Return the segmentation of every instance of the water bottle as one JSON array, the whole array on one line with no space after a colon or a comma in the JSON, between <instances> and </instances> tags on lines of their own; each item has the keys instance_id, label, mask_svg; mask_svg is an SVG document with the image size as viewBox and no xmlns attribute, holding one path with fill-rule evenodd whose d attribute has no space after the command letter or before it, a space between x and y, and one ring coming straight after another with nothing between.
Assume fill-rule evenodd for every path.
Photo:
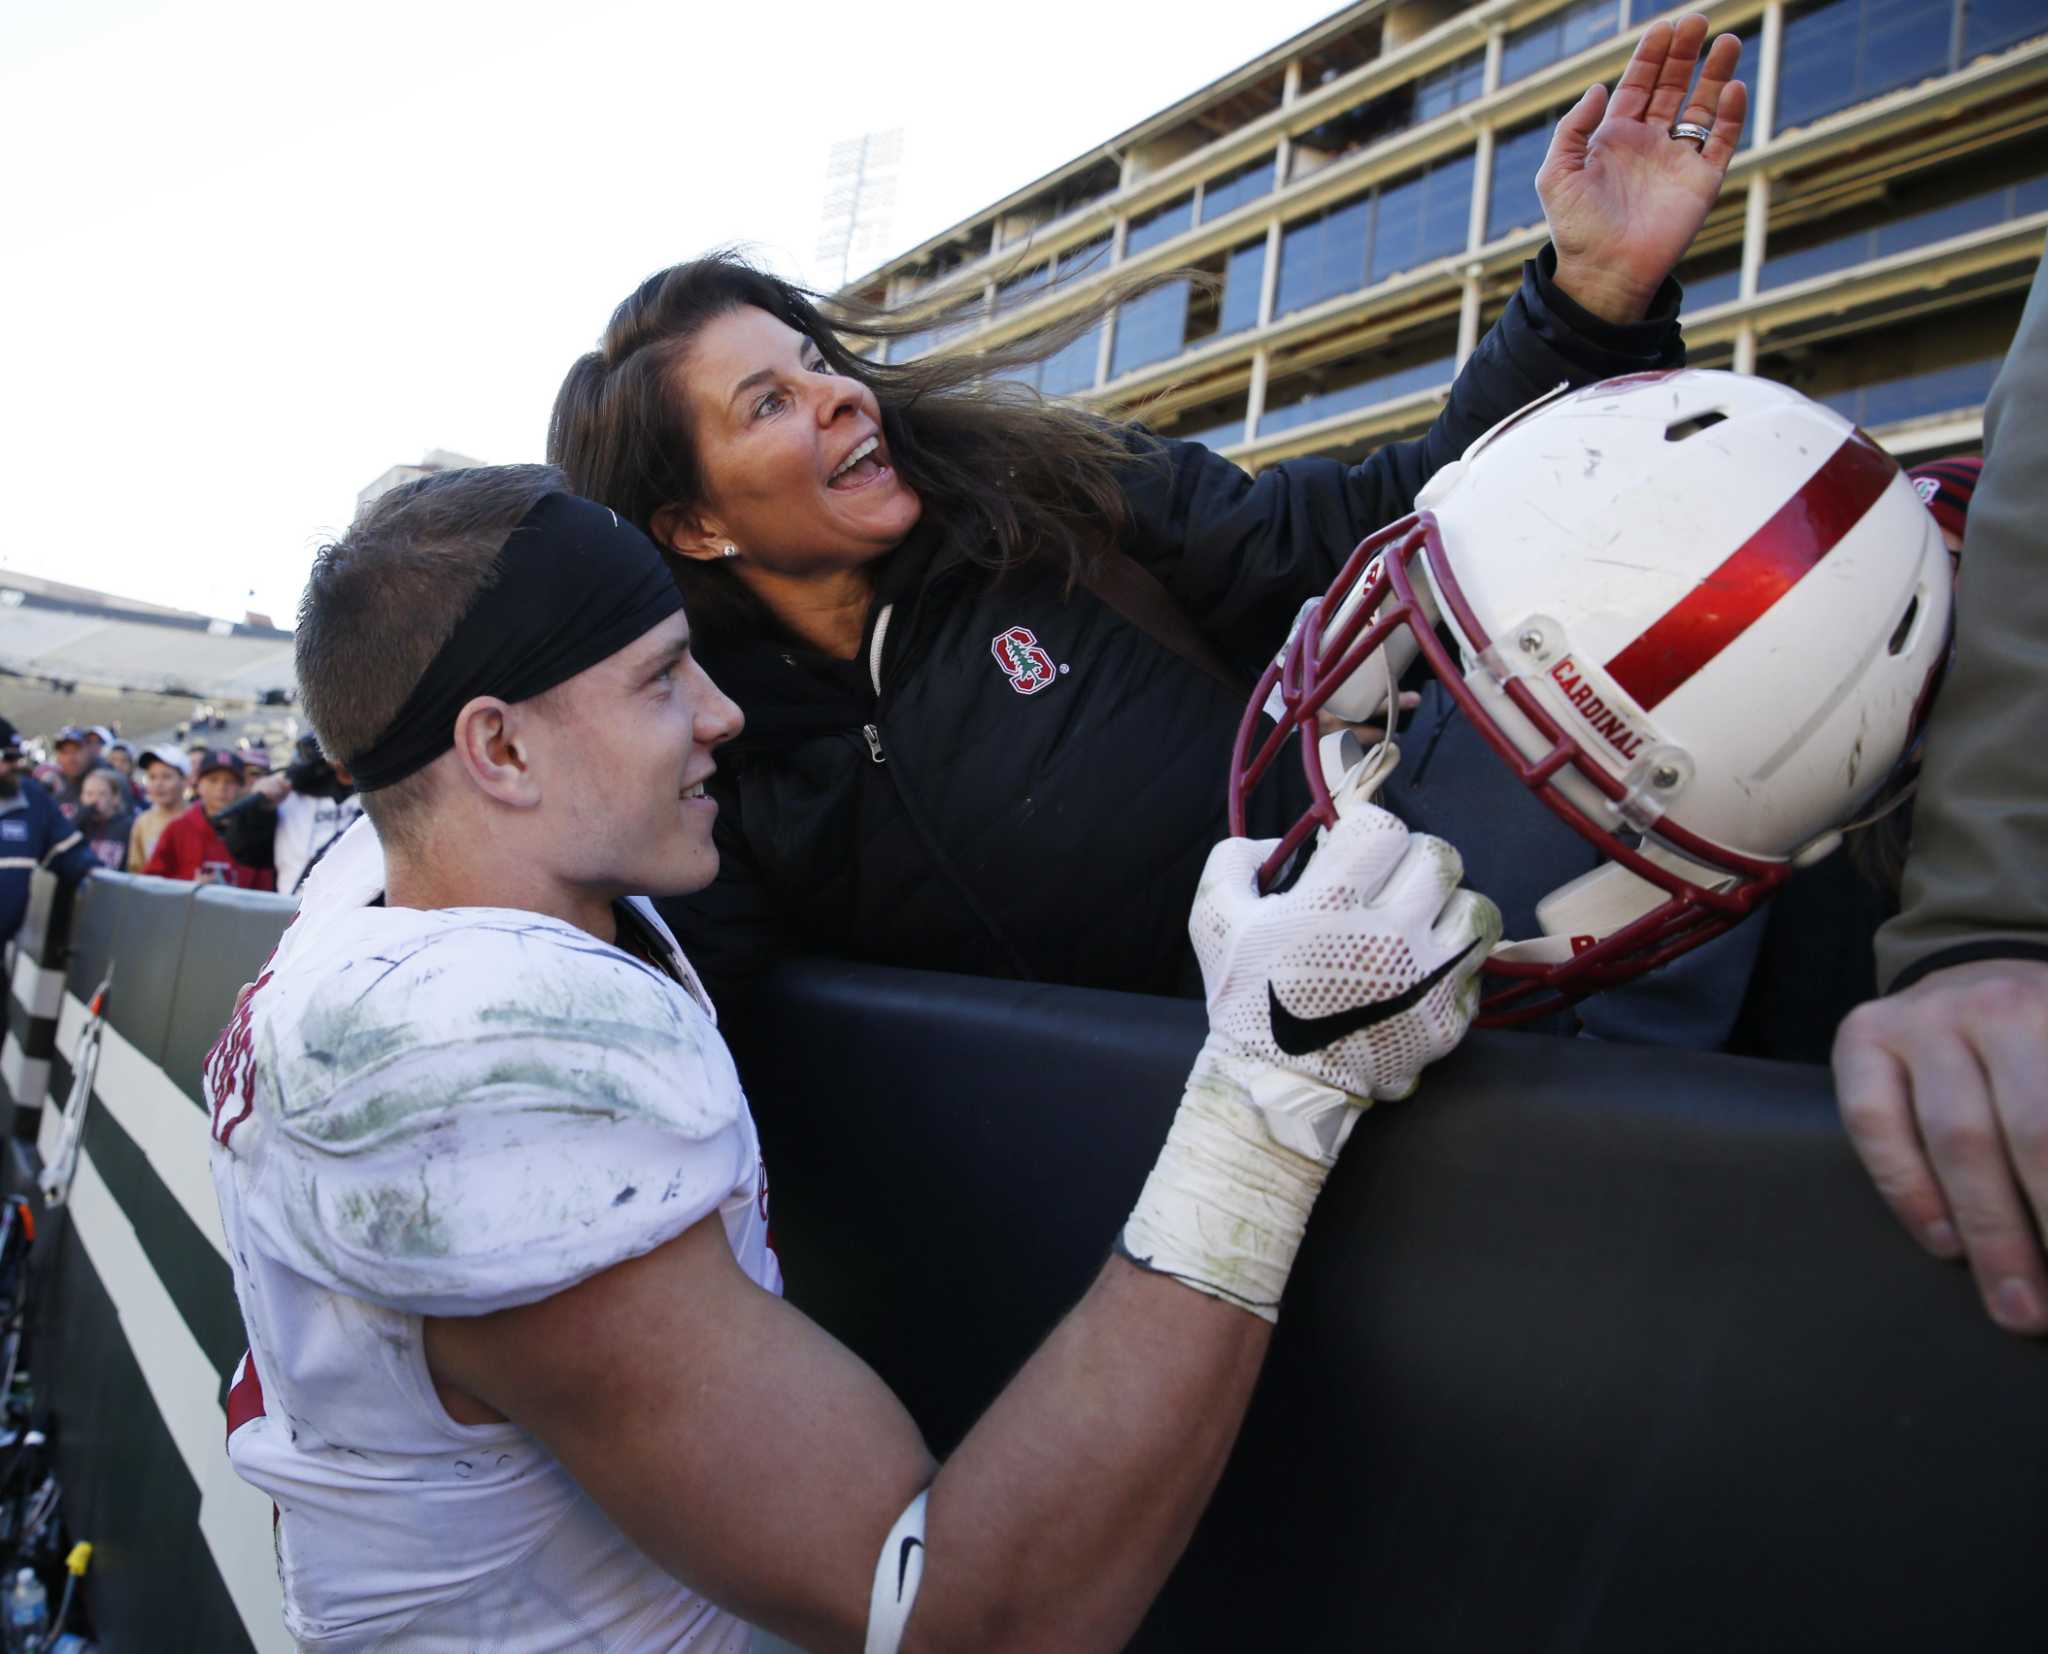
<instances>
[{"instance_id":1,"label":"water bottle","mask_svg":"<svg viewBox=\"0 0 2048 1654\"><path fill-rule=\"evenodd\" d=\"M49 1629L49 1607L47 1591L31 1568L21 1568L6 1596L4 1621L5 1645L8 1654L34 1654L41 1649Z\"/></svg>"}]
</instances>

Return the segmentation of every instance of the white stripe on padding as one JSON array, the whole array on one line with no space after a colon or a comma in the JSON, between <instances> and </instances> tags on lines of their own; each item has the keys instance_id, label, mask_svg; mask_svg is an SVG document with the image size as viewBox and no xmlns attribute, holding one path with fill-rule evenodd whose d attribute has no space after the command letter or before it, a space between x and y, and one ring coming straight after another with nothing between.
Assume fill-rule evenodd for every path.
<instances>
[{"instance_id":1,"label":"white stripe on padding","mask_svg":"<svg viewBox=\"0 0 2048 1654\"><path fill-rule=\"evenodd\" d=\"M65 973L61 970L44 966L25 954L18 954L9 980L13 996L33 1018L54 1018L58 1013L65 986Z\"/></svg>"},{"instance_id":2,"label":"white stripe on padding","mask_svg":"<svg viewBox=\"0 0 2048 1654\"><path fill-rule=\"evenodd\" d=\"M81 1154L67 1209L79 1239L112 1302L132 1356L201 1494L198 1524L245 1629L260 1654L291 1654L294 1645L285 1631L275 1569L270 1500L235 1475L226 1454L226 1420L216 1398L220 1381L157 1275L136 1232L96 1172L88 1155Z\"/></svg>"},{"instance_id":3,"label":"white stripe on padding","mask_svg":"<svg viewBox=\"0 0 2048 1654\"><path fill-rule=\"evenodd\" d=\"M44 1058L29 1058L10 1030L0 1041L0 1081L17 1108L41 1109L49 1088L49 1060Z\"/></svg>"},{"instance_id":4,"label":"white stripe on padding","mask_svg":"<svg viewBox=\"0 0 2048 1654\"><path fill-rule=\"evenodd\" d=\"M224 1261L228 1254L209 1166L210 1137L207 1117L161 1068L147 1059L110 1024L103 1026L92 1107L104 1107L142 1151L153 1170ZM78 1040L88 1017L86 1006L73 994L65 994L56 1035L56 1048L70 1062L74 1061Z\"/></svg>"},{"instance_id":5,"label":"white stripe on padding","mask_svg":"<svg viewBox=\"0 0 2048 1654\"><path fill-rule=\"evenodd\" d=\"M38 869L43 865L39 859L32 857L0 857L0 870L6 870L23 868Z\"/></svg>"}]
</instances>

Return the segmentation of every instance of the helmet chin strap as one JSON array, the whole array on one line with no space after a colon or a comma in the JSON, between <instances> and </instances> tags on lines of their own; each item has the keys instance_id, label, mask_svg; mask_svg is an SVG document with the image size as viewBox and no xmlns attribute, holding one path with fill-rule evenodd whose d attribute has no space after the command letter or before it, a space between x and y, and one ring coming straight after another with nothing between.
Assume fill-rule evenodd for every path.
<instances>
[{"instance_id":1,"label":"helmet chin strap","mask_svg":"<svg viewBox=\"0 0 2048 1654\"><path fill-rule=\"evenodd\" d=\"M1384 736L1368 750L1351 728L1340 728L1319 737L1318 758L1340 817L1359 805L1370 804L1381 786L1400 762L1400 749L1390 737Z\"/></svg>"}]
</instances>

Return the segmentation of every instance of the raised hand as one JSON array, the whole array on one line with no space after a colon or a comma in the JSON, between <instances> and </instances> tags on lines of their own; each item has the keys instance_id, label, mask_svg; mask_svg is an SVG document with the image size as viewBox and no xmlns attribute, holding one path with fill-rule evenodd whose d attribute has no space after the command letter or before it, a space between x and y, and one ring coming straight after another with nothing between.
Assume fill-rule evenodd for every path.
<instances>
[{"instance_id":1,"label":"raised hand","mask_svg":"<svg viewBox=\"0 0 2048 1654\"><path fill-rule=\"evenodd\" d=\"M1613 321L1639 320L1668 273L1684 255L1716 199L1740 136L1747 107L1746 86L1734 78L1741 44L1727 33L1713 40L1696 91L1686 97L1709 28L1705 17L1690 13L1673 24L1660 21L1647 28L1611 98L1598 82L1560 120L1535 183L1557 253L1557 283L1568 295L1593 313ZM1679 122L1707 129L1705 141L1671 134Z\"/></svg>"}]
</instances>

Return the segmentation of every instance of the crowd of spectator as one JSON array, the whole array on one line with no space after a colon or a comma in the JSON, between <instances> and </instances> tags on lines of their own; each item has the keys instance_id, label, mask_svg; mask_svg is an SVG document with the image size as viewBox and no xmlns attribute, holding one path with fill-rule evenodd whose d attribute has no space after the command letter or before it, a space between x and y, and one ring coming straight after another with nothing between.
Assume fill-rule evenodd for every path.
<instances>
[{"instance_id":1,"label":"crowd of spectator","mask_svg":"<svg viewBox=\"0 0 2048 1654\"><path fill-rule=\"evenodd\" d=\"M14 724L0 716L0 943L12 937L25 911L29 878L47 867L71 884L99 869L294 894L310 867L362 812L347 774L326 763L311 735L301 738L285 771L275 772L268 750L258 745L233 749L199 741L182 750L172 742L137 746L104 726L66 726L41 743L44 756L33 760Z\"/></svg>"}]
</instances>

